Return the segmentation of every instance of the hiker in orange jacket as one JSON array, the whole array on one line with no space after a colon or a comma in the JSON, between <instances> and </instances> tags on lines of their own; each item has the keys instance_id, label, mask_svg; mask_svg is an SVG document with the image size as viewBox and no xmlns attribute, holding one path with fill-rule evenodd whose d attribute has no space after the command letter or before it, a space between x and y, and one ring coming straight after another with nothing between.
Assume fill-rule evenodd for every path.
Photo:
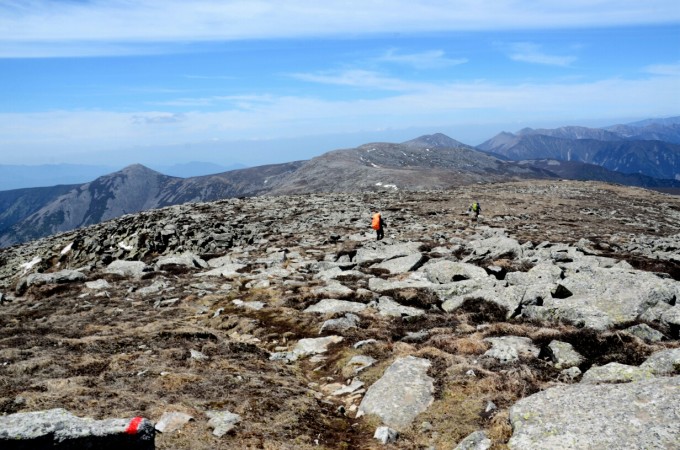
<instances>
[{"instance_id":1,"label":"hiker in orange jacket","mask_svg":"<svg viewBox=\"0 0 680 450\"><path fill-rule=\"evenodd\" d=\"M377 240L383 239L384 235L384 228L386 225L384 220L380 212L376 212L372 218L372 228L376 230L376 234Z\"/></svg>"}]
</instances>

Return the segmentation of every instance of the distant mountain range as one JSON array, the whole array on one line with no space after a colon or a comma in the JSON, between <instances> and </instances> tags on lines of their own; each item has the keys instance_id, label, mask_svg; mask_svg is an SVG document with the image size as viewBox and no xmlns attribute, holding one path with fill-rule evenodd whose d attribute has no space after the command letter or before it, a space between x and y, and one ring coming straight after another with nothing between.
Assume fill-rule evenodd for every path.
<instances>
[{"instance_id":1,"label":"distant mountain range","mask_svg":"<svg viewBox=\"0 0 680 450\"><path fill-rule=\"evenodd\" d=\"M588 163L597 165L616 172L645 175L657 178L680 180L680 116L656 121L645 121L634 124L613 126L601 129L580 127L565 127L554 129L523 129L515 134L504 132L479 145L478 149L509 160L550 159Z\"/></svg>"},{"instance_id":2,"label":"distant mountain range","mask_svg":"<svg viewBox=\"0 0 680 450\"><path fill-rule=\"evenodd\" d=\"M88 183L0 191L0 246L7 246L111 219L128 213L188 202L201 202L243 196L297 194L317 192L346 192L388 190L427 190L474 184L516 180L562 178L603 181L659 189L680 189L680 144L668 141L644 140L641 136L667 136L678 141L680 118L595 129L580 127L566 127L550 130L525 129L515 134L502 133L476 148L464 144L442 134L427 135L402 143L369 143L356 148L331 151L310 160L232 170L209 175L180 178L163 174L140 165L130 166L120 171L99 177Z\"/></svg>"},{"instance_id":3,"label":"distant mountain range","mask_svg":"<svg viewBox=\"0 0 680 450\"><path fill-rule=\"evenodd\" d=\"M58 185L70 185L86 183L96 178L116 171L118 168L101 165L65 164L23 165L0 165L0 191L36 187L46 187ZM166 175L185 178L206 175L244 168L243 164L237 164L226 166L204 162L191 162L182 164L166 165L155 165L150 168Z\"/></svg>"}]
</instances>

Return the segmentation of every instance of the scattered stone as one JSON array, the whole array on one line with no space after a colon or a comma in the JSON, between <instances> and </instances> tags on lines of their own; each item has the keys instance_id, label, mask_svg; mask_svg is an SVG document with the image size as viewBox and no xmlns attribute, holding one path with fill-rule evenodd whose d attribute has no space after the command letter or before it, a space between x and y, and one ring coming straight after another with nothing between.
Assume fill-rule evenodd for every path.
<instances>
[{"instance_id":1,"label":"scattered stone","mask_svg":"<svg viewBox=\"0 0 680 450\"><path fill-rule=\"evenodd\" d=\"M401 340L404 342L415 343L424 341L428 338L430 334L428 330L423 330L416 332L407 332L405 336Z\"/></svg>"},{"instance_id":2,"label":"scattered stone","mask_svg":"<svg viewBox=\"0 0 680 450\"><path fill-rule=\"evenodd\" d=\"M354 293L354 291L347 287L336 281L331 281L325 286L318 287L313 289L312 292L316 297L339 298L348 297Z\"/></svg>"},{"instance_id":3,"label":"scattered stone","mask_svg":"<svg viewBox=\"0 0 680 450\"><path fill-rule=\"evenodd\" d=\"M680 377L662 377L630 383L594 385L580 383L550 388L521 400L510 409L510 420L514 432L507 446L513 450L580 449L676 448L680 439L680 429L678 425L677 406L680 402Z\"/></svg>"},{"instance_id":4,"label":"scattered stone","mask_svg":"<svg viewBox=\"0 0 680 450\"><path fill-rule=\"evenodd\" d=\"M527 357L537 358L540 352L539 348L533 345L531 339L525 337L511 336L505 336L496 338L485 338L484 341L492 344L492 348L485 352L484 356L497 359L503 363L508 363L516 361L522 356Z\"/></svg>"},{"instance_id":5,"label":"scattered stone","mask_svg":"<svg viewBox=\"0 0 680 450\"><path fill-rule=\"evenodd\" d=\"M373 268L386 270L392 274L400 274L413 271L419 268L424 261L424 256L420 253L416 253L406 256L392 259L370 266Z\"/></svg>"},{"instance_id":6,"label":"scattered stone","mask_svg":"<svg viewBox=\"0 0 680 450\"><path fill-rule=\"evenodd\" d=\"M385 372L382 377L369 388L360 405L358 416L365 414L376 414L388 426L398 430L407 428L418 414L426 410L433 402L434 380L426 374L431 364L427 359L408 356L396 360Z\"/></svg>"},{"instance_id":7,"label":"scattered stone","mask_svg":"<svg viewBox=\"0 0 680 450\"><path fill-rule=\"evenodd\" d=\"M446 260L441 260L424 265L422 269L426 275L427 279L434 283L443 284L468 280L485 279L489 276L483 268L471 264Z\"/></svg>"},{"instance_id":8,"label":"scattered stone","mask_svg":"<svg viewBox=\"0 0 680 450\"><path fill-rule=\"evenodd\" d=\"M104 269L104 273L115 274L124 277L130 277L140 279L144 274L144 273L153 270L142 261L137 261L115 260Z\"/></svg>"},{"instance_id":9,"label":"scattered stone","mask_svg":"<svg viewBox=\"0 0 680 450\"><path fill-rule=\"evenodd\" d=\"M341 388L337 390L332 393L333 396L340 396L348 394L352 394L360 389L364 386L363 382L355 378L351 382L350 384Z\"/></svg>"},{"instance_id":10,"label":"scattered stone","mask_svg":"<svg viewBox=\"0 0 680 450\"><path fill-rule=\"evenodd\" d=\"M358 349L364 346L377 343L377 340L373 339L366 339L368 340L364 340L356 342L353 346L353 348Z\"/></svg>"},{"instance_id":11,"label":"scattered stone","mask_svg":"<svg viewBox=\"0 0 680 450\"><path fill-rule=\"evenodd\" d=\"M89 289L96 290L108 289L112 286L104 279L97 279L99 280L85 282L85 286Z\"/></svg>"},{"instance_id":12,"label":"scattered stone","mask_svg":"<svg viewBox=\"0 0 680 450\"><path fill-rule=\"evenodd\" d=\"M213 268L217 268L225 266L235 263L235 262L231 256L227 255L225 256L209 259L207 262L208 266Z\"/></svg>"},{"instance_id":13,"label":"scattered stone","mask_svg":"<svg viewBox=\"0 0 680 450\"><path fill-rule=\"evenodd\" d=\"M360 322L360 318L354 314L346 313L344 317L335 319L331 319L324 322L321 327L319 333L330 332L335 332L339 333L344 332L350 329L358 327Z\"/></svg>"},{"instance_id":14,"label":"scattered stone","mask_svg":"<svg viewBox=\"0 0 680 450\"><path fill-rule=\"evenodd\" d=\"M378 299L377 309L381 315L386 316L398 317L411 316L419 316L425 314L425 311L414 307L404 306L398 303L391 298L386 296L383 296Z\"/></svg>"},{"instance_id":15,"label":"scattered stone","mask_svg":"<svg viewBox=\"0 0 680 450\"><path fill-rule=\"evenodd\" d=\"M568 343L554 340L547 346L550 352L551 358L557 369L564 369L580 365L584 360L583 356L574 350L572 345Z\"/></svg>"},{"instance_id":16,"label":"scattered stone","mask_svg":"<svg viewBox=\"0 0 680 450\"><path fill-rule=\"evenodd\" d=\"M374 434L374 438L381 442L381 443L385 445L389 443L393 443L397 441L399 435L397 431L387 426L382 426L377 428Z\"/></svg>"},{"instance_id":17,"label":"scattered stone","mask_svg":"<svg viewBox=\"0 0 680 450\"><path fill-rule=\"evenodd\" d=\"M165 270L169 267L176 266L180 266L190 268L205 268L209 267L205 261L193 253L188 252L178 255L167 255L159 259L156 263L157 270Z\"/></svg>"},{"instance_id":18,"label":"scattered stone","mask_svg":"<svg viewBox=\"0 0 680 450\"><path fill-rule=\"evenodd\" d=\"M134 292L138 295L143 297L148 295L157 293L164 289L168 287L168 283L164 281L154 281L151 285L138 289Z\"/></svg>"},{"instance_id":19,"label":"scattered stone","mask_svg":"<svg viewBox=\"0 0 680 450\"><path fill-rule=\"evenodd\" d=\"M222 411L209 411L205 413L210 419L208 422L208 426L213 429L213 436L221 437L231 431L241 420L240 415L232 413L227 410Z\"/></svg>"},{"instance_id":20,"label":"scattered stone","mask_svg":"<svg viewBox=\"0 0 680 450\"><path fill-rule=\"evenodd\" d=\"M292 351L272 353L269 358L272 360L282 360L290 362L293 362L300 358L316 354L325 353L330 345L338 343L342 341L344 337L338 336L326 336L328 337L300 339Z\"/></svg>"},{"instance_id":21,"label":"scattered stone","mask_svg":"<svg viewBox=\"0 0 680 450\"><path fill-rule=\"evenodd\" d=\"M247 267L243 264L232 263L226 264L205 272L197 273L196 276L201 277L212 276L216 277L233 278L239 277L242 275L239 271Z\"/></svg>"},{"instance_id":22,"label":"scattered stone","mask_svg":"<svg viewBox=\"0 0 680 450\"><path fill-rule=\"evenodd\" d=\"M345 367L352 369L353 374L355 375L359 373L365 369L375 364L376 360L375 358L365 355L354 355L350 360ZM356 343L355 346L356 349Z\"/></svg>"},{"instance_id":23,"label":"scattered stone","mask_svg":"<svg viewBox=\"0 0 680 450\"><path fill-rule=\"evenodd\" d=\"M171 307L175 306L179 303L181 299L179 298L171 298L169 299L162 299L157 300L154 304L154 308L158 308Z\"/></svg>"},{"instance_id":24,"label":"scattered stone","mask_svg":"<svg viewBox=\"0 0 680 450\"><path fill-rule=\"evenodd\" d=\"M465 438L456 446L454 450L487 450L492 446L492 441L489 439L484 431L476 431L469 435Z\"/></svg>"},{"instance_id":25,"label":"scattered stone","mask_svg":"<svg viewBox=\"0 0 680 450\"><path fill-rule=\"evenodd\" d=\"M31 274L19 283L16 290L18 294L22 294L26 288L33 286L39 286L49 284L57 284L64 283L81 282L86 280L86 276L82 272L74 270L62 270L62 271L51 273L37 273Z\"/></svg>"},{"instance_id":26,"label":"scattered stone","mask_svg":"<svg viewBox=\"0 0 680 450\"><path fill-rule=\"evenodd\" d=\"M558 298L544 297L544 304L527 308L523 311L529 318L554 321L560 321L597 330L607 330L617 325L643 318L647 311L661 304L671 305L680 293L680 282L662 278L652 273L639 270L623 270L610 267L606 268L584 262L567 271L559 283L573 295L566 298Z\"/></svg>"},{"instance_id":27,"label":"scattered stone","mask_svg":"<svg viewBox=\"0 0 680 450\"><path fill-rule=\"evenodd\" d=\"M354 312L353 313L362 311L366 309L366 305L361 303L343 300L333 299L324 299L314 305L308 307L302 312L309 313L320 313L324 314L329 313Z\"/></svg>"},{"instance_id":28,"label":"scattered stone","mask_svg":"<svg viewBox=\"0 0 680 450\"><path fill-rule=\"evenodd\" d=\"M583 374L581 383L586 384L617 383L625 383L652 378L655 376L650 369L612 362L602 366L593 366Z\"/></svg>"},{"instance_id":29,"label":"scattered stone","mask_svg":"<svg viewBox=\"0 0 680 450\"><path fill-rule=\"evenodd\" d=\"M568 381L572 381L576 379L580 376L581 376L582 372L577 366L574 366L567 369L562 370L560 373L560 378Z\"/></svg>"},{"instance_id":30,"label":"scattered stone","mask_svg":"<svg viewBox=\"0 0 680 450\"><path fill-rule=\"evenodd\" d=\"M159 421L156 423L155 428L158 431L162 433L168 433L179 430L190 421L195 419L193 417L185 413L181 412L164 412Z\"/></svg>"},{"instance_id":31,"label":"scattered stone","mask_svg":"<svg viewBox=\"0 0 680 450\"><path fill-rule=\"evenodd\" d=\"M191 349L190 350L190 358L196 360L200 361L209 360L208 356L199 351Z\"/></svg>"},{"instance_id":32,"label":"scattered stone","mask_svg":"<svg viewBox=\"0 0 680 450\"><path fill-rule=\"evenodd\" d=\"M503 236L500 236L471 241L466 245L472 252L473 257L467 260L481 259L494 260L504 258L522 259L524 252L523 247L514 239Z\"/></svg>"},{"instance_id":33,"label":"scattered stone","mask_svg":"<svg viewBox=\"0 0 680 450\"><path fill-rule=\"evenodd\" d=\"M234 299L236 300L232 300L232 304L233 304L238 307L241 307L253 310L259 310L263 309L266 305L265 303L259 301L255 301L245 302L239 299Z\"/></svg>"},{"instance_id":34,"label":"scattered stone","mask_svg":"<svg viewBox=\"0 0 680 450\"><path fill-rule=\"evenodd\" d=\"M659 342L664 339L664 335L660 332L650 327L649 325L642 323L625 329L625 331L643 340L648 343L652 343Z\"/></svg>"},{"instance_id":35,"label":"scattered stone","mask_svg":"<svg viewBox=\"0 0 680 450\"><path fill-rule=\"evenodd\" d=\"M660 319L661 323L669 327L672 335L675 339L680 338L680 304L676 304L668 309L662 314Z\"/></svg>"},{"instance_id":36,"label":"scattered stone","mask_svg":"<svg viewBox=\"0 0 680 450\"><path fill-rule=\"evenodd\" d=\"M377 247L377 248L364 247L358 250L354 260L355 263L359 265L369 265L396 258L408 256L417 253L421 245L419 242L407 242Z\"/></svg>"},{"instance_id":37,"label":"scattered stone","mask_svg":"<svg viewBox=\"0 0 680 450\"><path fill-rule=\"evenodd\" d=\"M417 289L421 288L426 289L434 288L434 283L422 278L423 274L413 273L407 279L393 280L384 280L380 278L370 278L369 281L368 288L372 291L381 294L393 291L408 289Z\"/></svg>"},{"instance_id":38,"label":"scattered stone","mask_svg":"<svg viewBox=\"0 0 680 450\"><path fill-rule=\"evenodd\" d=\"M211 291L217 289L217 285L213 283L209 282L203 282L199 283L194 283L189 286L193 288L199 290Z\"/></svg>"},{"instance_id":39,"label":"scattered stone","mask_svg":"<svg viewBox=\"0 0 680 450\"><path fill-rule=\"evenodd\" d=\"M660 351L653 354L639 367L642 369L647 370L656 375L670 375L680 373L680 348L674 348Z\"/></svg>"}]
</instances>

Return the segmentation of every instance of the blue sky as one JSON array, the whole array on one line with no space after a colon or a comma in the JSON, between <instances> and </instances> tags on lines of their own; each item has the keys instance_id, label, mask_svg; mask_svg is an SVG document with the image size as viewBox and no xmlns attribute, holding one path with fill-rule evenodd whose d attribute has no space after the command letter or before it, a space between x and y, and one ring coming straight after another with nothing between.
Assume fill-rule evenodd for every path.
<instances>
[{"instance_id":1,"label":"blue sky","mask_svg":"<svg viewBox=\"0 0 680 450\"><path fill-rule=\"evenodd\" d=\"M470 0L356 0L313 2L306 0L193 0L0 0L0 164L86 163L123 166L131 163L162 164L196 161L253 165L306 159L326 151L374 141L399 142L437 131L474 146L502 131L569 125L600 126L680 114L680 7L675 0L574 0L568 1Z\"/></svg>"}]
</instances>

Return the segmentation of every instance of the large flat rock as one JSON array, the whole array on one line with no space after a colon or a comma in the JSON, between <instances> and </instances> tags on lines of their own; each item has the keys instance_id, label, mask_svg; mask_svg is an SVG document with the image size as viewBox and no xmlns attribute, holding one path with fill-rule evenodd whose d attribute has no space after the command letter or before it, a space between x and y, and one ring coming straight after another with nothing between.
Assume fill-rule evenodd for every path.
<instances>
[{"instance_id":1,"label":"large flat rock","mask_svg":"<svg viewBox=\"0 0 680 450\"><path fill-rule=\"evenodd\" d=\"M659 378L624 384L587 385L581 384L550 388L522 400L510 409L510 419L514 432L507 446L513 450L588 449L680 449L680 377Z\"/></svg>"},{"instance_id":2,"label":"large flat rock","mask_svg":"<svg viewBox=\"0 0 680 450\"><path fill-rule=\"evenodd\" d=\"M397 430L402 430L409 426L418 414L422 413L432 404L434 388L433 379L426 374L431 364L427 359L408 356L396 360L385 372L382 377L369 388L359 407L359 414L375 414L388 426Z\"/></svg>"},{"instance_id":3,"label":"large flat rock","mask_svg":"<svg viewBox=\"0 0 680 450\"><path fill-rule=\"evenodd\" d=\"M96 420L89 418L80 418L63 409L50 409L52 410L18 413L0 417L0 447L4 450L36 450L52 448L75 450L97 449L104 450L130 449L135 450L153 450L155 433L153 424L145 418Z\"/></svg>"}]
</instances>

